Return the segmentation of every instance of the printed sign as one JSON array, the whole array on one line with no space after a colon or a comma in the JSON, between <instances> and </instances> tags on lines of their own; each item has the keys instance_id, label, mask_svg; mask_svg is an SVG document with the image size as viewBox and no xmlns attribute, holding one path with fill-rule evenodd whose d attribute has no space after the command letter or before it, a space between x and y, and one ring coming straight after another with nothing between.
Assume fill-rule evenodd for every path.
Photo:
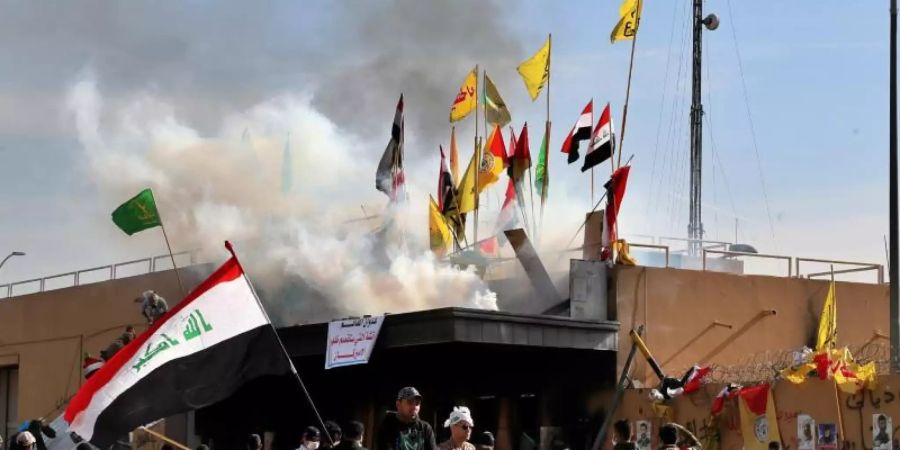
<instances>
[{"instance_id":1,"label":"printed sign","mask_svg":"<svg viewBox=\"0 0 900 450\"><path fill-rule=\"evenodd\" d=\"M369 360L385 316L378 316L334 321L330 322L328 331L325 369L360 364L366 364Z\"/></svg>"},{"instance_id":2,"label":"printed sign","mask_svg":"<svg viewBox=\"0 0 900 450\"><path fill-rule=\"evenodd\" d=\"M814 450L816 446L816 424L814 419L808 415L802 414L797 417L798 428L797 432L798 450Z\"/></svg>"},{"instance_id":3,"label":"printed sign","mask_svg":"<svg viewBox=\"0 0 900 450\"><path fill-rule=\"evenodd\" d=\"M873 446L874 450L892 450L892 436L893 430L891 417L884 414L873 414L873 425L872 429L873 435Z\"/></svg>"}]
</instances>

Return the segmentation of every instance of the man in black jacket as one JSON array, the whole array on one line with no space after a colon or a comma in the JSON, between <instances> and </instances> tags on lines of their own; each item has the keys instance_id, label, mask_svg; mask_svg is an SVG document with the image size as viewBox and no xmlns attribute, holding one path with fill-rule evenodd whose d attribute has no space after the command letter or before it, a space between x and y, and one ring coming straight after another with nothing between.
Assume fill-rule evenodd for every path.
<instances>
[{"instance_id":1,"label":"man in black jacket","mask_svg":"<svg viewBox=\"0 0 900 450\"><path fill-rule=\"evenodd\" d=\"M333 450L367 450L362 444L365 427L360 421L352 421L347 424L343 430L342 440L340 442Z\"/></svg>"},{"instance_id":2,"label":"man in black jacket","mask_svg":"<svg viewBox=\"0 0 900 450\"><path fill-rule=\"evenodd\" d=\"M436 450L436 442L432 427L426 422L419 419L418 415L421 406L422 396L415 387L405 387L398 392L396 403L396 412L389 411L384 418L378 429L375 450Z\"/></svg>"}]
</instances>

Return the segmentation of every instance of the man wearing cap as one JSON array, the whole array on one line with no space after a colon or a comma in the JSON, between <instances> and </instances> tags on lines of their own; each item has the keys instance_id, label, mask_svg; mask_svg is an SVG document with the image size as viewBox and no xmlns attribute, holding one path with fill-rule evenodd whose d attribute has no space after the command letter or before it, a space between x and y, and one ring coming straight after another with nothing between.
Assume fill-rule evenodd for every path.
<instances>
[{"instance_id":1,"label":"man wearing cap","mask_svg":"<svg viewBox=\"0 0 900 450\"><path fill-rule=\"evenodd\" d=\"M320 432L318 428L314 426L309 426L305 428L305 429L301 437L301 446L296 450L318 450L320 446L321 437Z\"/></svg>"},{"instance_id":2,"label":"man wearing cap","mask_svg":"<svg viewBox=\"0 0 900 450\"><path fill-rule=\"evenodd\" d=\"M376 436L376 445L375 450L436 450L435 436L432 428L429 424L418 417L421 405L422 397L418 390L413 387L405 387L398 392L396 403L396 412L391 411L387 412L378 429Z\"/></svg>"},{"instance_id":3,"label":"man wearing cap","mask_svg":"<svg viewBox=\"0 0 900 450\"><path fill-rule=\"evenodd\" d=\"M37 441L32 433L28 431L23 431L18 433L15 440L18 449L23 450L35 450Z\"/></svg>"}]
</instances>

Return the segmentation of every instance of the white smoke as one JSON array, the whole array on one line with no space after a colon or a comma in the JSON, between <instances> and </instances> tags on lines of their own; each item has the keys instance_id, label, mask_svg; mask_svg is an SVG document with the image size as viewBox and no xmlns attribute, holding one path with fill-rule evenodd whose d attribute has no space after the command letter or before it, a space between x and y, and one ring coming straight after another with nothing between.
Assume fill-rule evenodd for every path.
<instances>
[{"instance_id":1,"label":"white smoke","mask_svg":"<svg viewBox=\"0 0 900 450\"><path fill-rule=\"evenodd\" d=\"M307 322L348 315L394 313L446 306L466 306L496 310L496 297L473 271L456 269L437 262L426 247L426 209L403 207L382 214L392 218L391 232L375 232L382 226L381 218L361 220L360 204L370 204L369 214L381 212L387 198L374 190L374 167L388 137L390 110L385 113L385 136L374 145L340 127L312 108L310 94L284 94L222 119L222 125L216 135L205 135L180 121L172 107L145 93L124 99L102 98L93 74L86 70L70 88L67 101L85 156L87 175L96 182L106 202L121 202L148 186L152 188L174 247L204 249L210 257L221 257L223 240L235 242L244 263L279 323ZM283 192L282 161L287 139L291 155L292 190ZM414 183L410 185L410 199L426 198Z\"/></svg>"}]
</instances>

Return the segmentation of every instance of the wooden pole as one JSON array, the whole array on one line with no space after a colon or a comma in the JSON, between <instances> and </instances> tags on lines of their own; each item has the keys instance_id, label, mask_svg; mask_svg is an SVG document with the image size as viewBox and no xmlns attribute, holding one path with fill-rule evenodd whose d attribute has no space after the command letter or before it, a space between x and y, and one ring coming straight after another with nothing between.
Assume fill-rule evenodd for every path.
<instances>
[{"instance_id":1,"label":"wooden pole","mask_svg":"<svg viewBox=\"0 0 900 450\"><path fill-rule=\"evenodd\" d=\"M544 178L541 194L540 221L539 231L543 233L544 206L546 201L548 184L547 180L549 176L550 136L550 130L551 126L550 117L551 72L550 68L552 56L552 34L548 34L548 51L547 74L546 113L545 130L546 149L546 154L544 158L545 167Z\"/></svg>"},{"instance_id":2,"label":"wooden pole","mask_svg":"<svg viewBox=\"0 0 900 450\"><path fill-rule=\"evenodd\" d=\"M187 294L185 290L177 267L174 259L174 255L171 248L169 240L166 233L164 225L162 224L162 220L160 220L160 226L162 230L164 237L170 256L173 266L173 270L176 276L177 280L182 296L184 296Z\"/></svg>"},{"instance_id":3,"label":"wooden pole","mask_svg":"<svg viewBox=\"0 0 900 450\"><path fill-rule=\"evenodd\" d=\"M481 163L478 134L479 130L478 99L478 79L479 65L476 65L475 70L476 77L475 96L475 113L476 121L474 145L475 171L475 177L474 187L475 191L474 230L473 241L478 242L478 225L479 215L478 213L480 200L479 179L479 175Z\"/></svg>"},{"instance_id":4,"label":"wooden pole","mask_svg":"<svg viewBox=\"0 0 900 450\"><path fill-rule=\"evenodd\" d=\"M531 208L532 226L532 237L535 237L536 233L537 221L534 208L534 201L533 192L534 188L532 178L532 169L530 164L528 170L529 183L529 187Z\"/></svg>"},{"instance_id":5,"label":"wooden pole","mask_svg":"<svg viewBox=\"0 0 900 450\"><path fill-rule=\"evenodd\" d=\"M138 427L138 429L152 436L176 447L182 450L193 450L185 445L174 440L160 433L151 430L144 426Z\"/></svg>"},{"instance_id":6,"label":"wooden pole","mask_svg":"<svg viewBox=\"0 0 900 450\"><path fill-rule=\"evenodd\" d=\"M628 106L630 97L630 92L633 68L634 57L636 41L638 36L639 22L632 42L630 55L630 59L626 91L626 96L623 111L621 131L618 160L616 166L617 167L621 166L621 159L622 153L621 153L624 141L627 117ZM642 5L640 4L642 0L638 0L638 11L641 10Z\"/></svg>"},{"instance_id":7,"label":"wooden pole","mask_svg":"<svg viewBox=\"0 0 900 450\"><path fill-rule=\"evenodd\" d=\"M832 376L833 386L835 397L836 407L838 415L838 436L841 441L845 439L845 433L843 417L838 387L836 380ZM836 291L833 303L832 304L833 311L830 312L832 320L836 320ZM835 336L826 350L829 352L828 358L831 357L830 353L836 343L836 336ZM831 285L829 291L834 285L834 268L832 264L830 267L831 273Z\"/></svg>"}]
</instances>

